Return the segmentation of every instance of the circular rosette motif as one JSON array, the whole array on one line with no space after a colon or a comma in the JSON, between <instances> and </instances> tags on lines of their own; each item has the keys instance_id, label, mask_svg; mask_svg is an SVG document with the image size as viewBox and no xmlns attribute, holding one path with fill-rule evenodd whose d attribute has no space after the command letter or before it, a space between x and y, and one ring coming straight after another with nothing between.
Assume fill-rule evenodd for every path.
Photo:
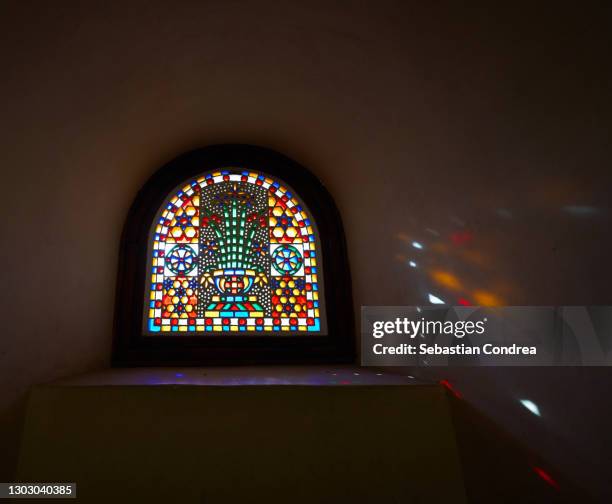
<instances>
[{"instance_id":1,"label":"circular rosette motif","mask_svg":"<svg viewBox=\"0 0 612 504\"><path fill-rule=\"evenodd\" d=\"M196 264L196 253L191 247L183 245L177 245L171 249L167 255L166 262L169 270L178 275L187 274L195 268Z\"/></svg>"},{"instance_id":2,"label":"circular rosette motif","mask_svg":"<svg viewBox=\"0 0 612 504\"><path fill-rule=\"evenodd\" d=\"M295 247L291 245L282 245L274 250L272 257L272 263L275 269L282 274L291 275L299 271L303 263L303 259L299 250Z\"/></svg>"}]
</instances>

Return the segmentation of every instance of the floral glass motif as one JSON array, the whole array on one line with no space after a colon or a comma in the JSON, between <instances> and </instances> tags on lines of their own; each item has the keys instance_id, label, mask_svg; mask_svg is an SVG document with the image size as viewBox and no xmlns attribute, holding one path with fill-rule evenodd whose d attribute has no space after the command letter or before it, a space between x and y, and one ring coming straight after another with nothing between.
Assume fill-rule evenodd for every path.
<instances>
[{"instance_id":1,"label":"floral glass motif","mask_svg":"<svg viewBox=\"0 0 612 504\"><path fill-rule=\"evenodd\" d=\"M236 170L225 170L207 174L188 183L170 199L159 215L153 230L150 259L151 275L148 283L145 316L145 325L150 333L250 333L267 332L280 334L290 332L321 333L319 257L314 225L296 196L278 182L259 173Z\"/></svg>"}]
</instances>

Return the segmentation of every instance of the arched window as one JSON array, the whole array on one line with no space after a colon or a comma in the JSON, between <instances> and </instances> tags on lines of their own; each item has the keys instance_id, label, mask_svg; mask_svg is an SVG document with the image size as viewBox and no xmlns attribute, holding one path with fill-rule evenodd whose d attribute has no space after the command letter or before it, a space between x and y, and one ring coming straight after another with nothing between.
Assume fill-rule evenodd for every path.
<instances>
[{"instance_id":1,"label":"arched window","mask_svg":"<svg viewBox=\"0 0 612 504\"><path fill-rule=\"evenodd\" d=\"M329 194L315 177L295 162L270 150L244 145L226 145L206 148L183 155L159 170L140 192L131 210L123 233L116 313L116 335L113 360L115 365L350 361L354 356L351 290L342 226L338 213Z\"/></svg>"},{"instance_id":2,"label":"arched window","mask_svg":"<svg viewBox=\"0 0 612 504\"><path fill-rule=\"evenodd\" d=\"M145 302L145 328L152 333L251 333L268 332L275 334L300 331L315 334L324 333L325 323L323 284L318 258L318 233L306 207L293 192L276 180L263 174L232 167L225 167L220 171L210 172L190 181L179 190L174 192L162 206L151 231L149 259L150 271Z\"/></svg>"}]
</instances>

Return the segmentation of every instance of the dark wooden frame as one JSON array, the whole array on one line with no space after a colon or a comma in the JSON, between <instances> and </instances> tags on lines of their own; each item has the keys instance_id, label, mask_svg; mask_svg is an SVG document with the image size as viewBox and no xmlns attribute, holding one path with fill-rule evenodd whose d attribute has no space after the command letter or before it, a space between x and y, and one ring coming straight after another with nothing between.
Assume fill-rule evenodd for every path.
<instances>
[{"instance_id":1,"label":"dark wooden frame","mask_svg":"<svg viewBox=\"0 0 612 504\"><path fill-rule=\"evenodd\" d=\"M214 365L354 362L355 356L354 317L350 273L343 227L339 213L330 194L316 177L296 162L272 150L248 145L231 144L210 146L183 154L164 166L151 177L137 195L126 220L121 240L115 311L112 365L116 367L133 366ZM322 255L328 335L283 337L275 336L144 336L143 316L149 232L157 212L169 193L180 184L202 173L228 166L243 167L266 173L285 182L294 189L308 208L318 227Z\"/></svg>"}]
</instances>

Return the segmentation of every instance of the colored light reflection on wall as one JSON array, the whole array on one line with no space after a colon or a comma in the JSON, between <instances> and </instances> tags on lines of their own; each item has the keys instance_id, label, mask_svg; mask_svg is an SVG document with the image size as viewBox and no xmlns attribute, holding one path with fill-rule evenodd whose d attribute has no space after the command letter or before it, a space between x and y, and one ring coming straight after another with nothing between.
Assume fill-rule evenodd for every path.
<instances>
[{"instance_id":1,"label":"colored light reflection on wall","mask_svg":"<svg viewBox=\"0 0 612 504\"><path fill-rule=\"evenodd\" d=\"M541 414L539 408L533 401L526 399L521 399L520 401L523 406L532 413L540 418Z\"/></svg>"},{"instance_id":2,"label":"colored light reflection on wall","mask_svg":"<svg viewBox=\"0 0 612 504\"><path fill-rule=\"evenodd\" d=\"M461 393L458 391L456 389L447 379L442 379L439 383L452 393L456 398L461 399L462 397Z\"/></svg>"},{"instance_id":3,"label":"colored light reflection on wall","mask_svg":"<svg viewBox=\"0 0 612 504\"><path fill-rule=\"evenodd\" d=\"M551 476L548 472L541 468L533 465L533 469L536 474L544 481L552 487L558 490L559 486L555 479Z\"/></svg>"},{"instance_id":4,"label":"colored light reflection on wall","mask_svg":"<svg viewBox=\"0 0 612 504\"><path fill-rule=\"evenodd\" d=\"M432 279L437 283L443 286L452 290L458 290L462 288L460 280L453 274L449 272L441 270L432 270L431 275Z\"/></svg>"},{"instance_id":5,"label":"colored light reflection on wall","mask_svg":"<svg viewBox=\"0 0 612 504\"><path fill-rule=\"evenodd\" d=\"M499 297L492 293L488 291L482 290L477 290L472 293L472 295L476 305L492 307L497 306L502 306L503 303Z\"/></svg>"}]
</instances>

